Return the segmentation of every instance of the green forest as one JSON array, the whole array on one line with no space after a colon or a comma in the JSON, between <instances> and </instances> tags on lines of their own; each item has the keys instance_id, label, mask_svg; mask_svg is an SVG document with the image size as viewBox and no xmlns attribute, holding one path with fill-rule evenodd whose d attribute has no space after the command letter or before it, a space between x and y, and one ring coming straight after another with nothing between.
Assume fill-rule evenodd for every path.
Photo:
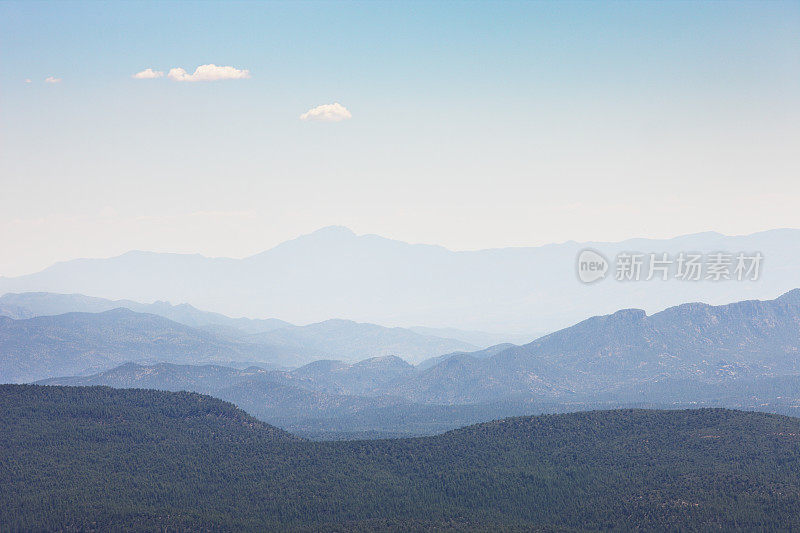
<instances>
[{"instance_id":1,"label":"green forest","mask_svg":"<svg viewBox=\"0 0 800 533\"><path fill-rule=\"evenodd\" d=\"M438 436L406 439L338 442L308 442L255 419L226 402L196 393L90 387L2 385L0 391L0 530L179 530L183 529L360 531L434 529L438 530L759 529L800 529L800 419L768 414L717 409L669 411L619 410L512 418L458 429Z\"/></svg>"}]
</instances>

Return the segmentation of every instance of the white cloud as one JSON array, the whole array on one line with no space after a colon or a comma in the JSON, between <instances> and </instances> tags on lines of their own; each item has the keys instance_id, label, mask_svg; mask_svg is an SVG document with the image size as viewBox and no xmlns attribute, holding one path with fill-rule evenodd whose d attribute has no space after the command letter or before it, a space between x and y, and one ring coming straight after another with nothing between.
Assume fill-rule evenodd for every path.
<instances>
[{"instance_id":1,"label":"white cloud","mask_svg":"<svg viewBox=\"0 0 800 533\"><path fill-rule=\"evenodd\" d=\"M59 83L63 80L61 78L57 78L52 76L48 77L45 80L46 83L50 83L52 84Z\"/></svg>"},{"instance_id":2,"label":"white cloud","mask_svg":"<svg viewBox=\"0 0 800 533\"><path fill-rule=\"evenodd\" d=\"M193 74L188 74L187 71L179 67L170 69L167 76L174 81L194 82L201 81L213 81L233 79L245 79L250 78L250 71L245 69L240 70L230 66L219 66L212 64L198 66Z\"/></svg>"},{"instance_id":3,"label":"white cloud","mask_svg":"<svg viewBox=\"0 0 800 533\"><path fill-rule=\"evenodd\" d=\"M33 83L32 82L32 80L28 78L27 78L23 81L27 84Z\"/></svg>"},{"instance_id":4,"label":"white cloud","mask_svg":"<svg viewBox=\"0 0 800 533\"><path fill-rule=\"evenodd\" d=\"M154 79L159 78L164 76L164 73L161 71L155 71L150 68L148 68L133 75L132 76L133 78L138 79Z\"/></svg>"},{"instance_id":5,"label":"white cloud","mask_svg":"<svg viewBox=\"0 0 800 533\"><path fill-rule=\"evenodd\" d=\"M300 120L307 121L337 122L350 119L352 116L349 110L339 103L333 103L316 106L300 116Z\"/></svg>"}]
</instances>

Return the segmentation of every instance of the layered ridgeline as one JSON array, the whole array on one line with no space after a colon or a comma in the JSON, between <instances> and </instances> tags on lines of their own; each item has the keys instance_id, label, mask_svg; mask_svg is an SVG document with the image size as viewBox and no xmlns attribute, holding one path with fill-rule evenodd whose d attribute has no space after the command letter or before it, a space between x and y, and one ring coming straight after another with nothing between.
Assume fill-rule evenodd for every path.
<instances>
[{"instance_id":1,"label":"layered ridgeline","mask_svg":"<svg viewBox=\"0 0 800 533\"><path fill-rule=\"evenodd\" d=\"M243 334L262 333L293 325L285 321L273 318L265 319L233 318L217 313L200 310L188 304L173 305L164 301L158 301L150 304L146 304L130 300L112 300L76 294L64 294L41 292L28 292L24 293L8 293L0 296L0 315L15 319L22 319L71 313L100 313L121 308L128 309L136 312L157 315L190 327L234 331Z\"/></svg>"},{"instance_id":2,"label":"layered ridgeline","mask_svg":"<svg viewBox=\"0 0 800 533\"><path fill-rule=\"evenodd\" d=\"M8 530L213 529L413 530L417 528L470 530L507 529L738 529L787 530L800 528L800 420L781 416L723 410L669 411L609 411L508 419L460 429L440 436L415 439L317 443L301 441L253 419L224 402L196 394L98 388L47 387L0 385L0 523Z\"/></svg>"},{"instance_id":3,"label":"layered ridgeline","mask_svg":"<svg viewBox=\"0 0 800 533\"><path fill-rule=\"evenodd\" d=\"M69 385L101 385L197 391L228 399L260 419L312 436L428 434L479 421L511 415L637 405L654 407L703 405L765 410L800 415L800 289L770 301L747 301L721 306L686 304L649 316L642 311L626 310L585 321L522 346L503 345L472 353L455 352L413 366L396 357L378 357L355 363L321 360L294 370L239 369L188 365L127 365L91 376L49 379L43 383Z\"/></svg>"},{"instance_id":4,"label":"layered ridgeline","mask_svg":"<svg viewBox=\"0 0 800 533\"><path fill-rule=\"evenodd\" d=\"M245 341L268 343L351 359L382 355L400 355L411 360L430 356L443 350L473 350L506 342L525 343L538 336L534 334L491 333L482 331L427 327L385 328L373 324L333 319L304 326L297 326L276 318L261 319L237 318L198 309L186 303L174 305L164 301L147 304L125 299L113 300L76 294L66 294L42 292L6 293L0 297L0 315L15 319L23 319L76 312L85 313L98 313L123 308L142 313L157 315L181 324Z\"/></svg>"},{"instance_id":5,"label":"layered ridgeline","mask_svg":"<svg viewBox=\"0 0 800 533\"><path fill-rule=\"evenodd\" d=\"M188 302L199 307L237 316L278 317L297 323L312 323L335 317L364 322L530 333L554 331L590 316L633 307L653 312L678 304L696 300L719 304L749 298L772 298L800 285L800 258L796 244L800 239L800 230L775 230L747 236L730 237L711 232L665 240L636 239L617 243L564 243L532 248L512 248L456 252L437 246L415 245L371 235L358 236L345 228L332 226L245 259L211 258L195 255L132 252L110 259L83 259L59 263L35 274L12 278L0 278L0 292L44 291L148 301ZM612 261L619 252L668 253L674 258L679 252L760 252L764 259L760 282L702 282L659 281L622 283L607 279L588 287L576 279L576 257L585 248L596 249Z\"/></svg>"},{"instance_id":6,"label":"layered ridgeline","mask_svg":"<svg viewBox=\"0 0 800 533\"><path fill-rule=\"evenodd\" d=\"M296 326L273 320L234 319L213 313L206 313L185 305L175 306L163 303L145 305L134 302L115 302L76 295L32 294L7 294L0 298L0 322L0 382L22 382L69 374L86 374L108 369L125 362L220 363L242 365L258 364L262 366L297 366L320 358L335 358L353 361L373 356L396 355L412 360L421 360L433 354L446 354L455 350L472 350L476 347L458 340L425 335L403 328L391 328L342 320L332 320L305 326ZM132 311L129 307L153 311L149 313ZM65 310L79 311L54 314Z\"/></svg>"},{"instance_id":7,"label":"layered ridgeline","mask_svg":"<svg viewBox=\"0 0 800 533\"><path fill-rule=\"evenodd\" d=\"M751 300L720 306L696 303L677 306L649 316L642 310L630 309L590 319L522 346L508 348L490 356L477 358L465 353L447 359L429 370L422 378L399 386L408 398L428 401L475 402L535 394L539 396L568 399L593 394L643 390L664 382L708 384L760 377L795 376L800 374L800 289L795 289L774 300L764 301Z\"/></svg>"},{"instance_id":8,"label":"layered ridgeline","mask_svg":"<svg viewBox=\"0 0 800 533\"><path fill-rule=\"evenodd\" d=\"M280 360L281 353L272 347L233 341L153 315L138 313L122 308L100 313L70 313L19 320L0 316L0 382L25 382L66 373L83 374L104 370L128 361L193 363L208 362L228 363L235 362Z\"/></svg>"}]
</instances>

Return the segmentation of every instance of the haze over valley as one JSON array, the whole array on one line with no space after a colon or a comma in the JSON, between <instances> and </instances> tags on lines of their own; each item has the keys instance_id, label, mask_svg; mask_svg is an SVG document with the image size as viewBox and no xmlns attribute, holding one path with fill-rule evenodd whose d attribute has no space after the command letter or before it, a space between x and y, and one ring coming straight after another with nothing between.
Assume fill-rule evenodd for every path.
<instances>
[{"instance_id":1,"label":"haze over valley","mask_svg":"<svg viewBox=\"0 0 800 533\"><path fill-rule=\"evenodd\" d=\"M310 436L341 438L427 434L504 416L608 407L648 406L667 407L700 405L748 408L800 415L800 288L770 301L751 300L720 306L697 303L682 304L648 316L644 310L628 309L586 320L523 345L504 343L481 349L453 339L425 336L409 330L335 320L307 326L295 326L269 321L236 320L184 306L152 305L140 306L195 324L195 328L157 315L121 307L102 312L98 309L123 303L136 308L139 304L48 293L10 294L0 298L0 308L6 313L33 318L0 318L0 376L7 382L35 382L52 385L93 385L196 391L227 399L264 421ZM46 313L70 309L94 306L99 312ZM249 333L259 326L265 331Z\"/></svg>"},{"instance_id":2,"label":"haze over valley","mask_svg":"<svg viewBox=\"0 0 800 533\"><path fill-rule=\"evenodd\" d=\"M800 239L800 230L784 229L739 236L703 233L664 240L636 239L616 243L570 242L534 248L509 248L457 253L438 246L414 245L373 235L358 235L343 227L328 227L285 243L255 256L239 260L191 255L132 252L110 259L81 259L57 264L40 272L15 278L0 278L0 292L46 291L143 302L170 301L236 317L279 319L300 325L337 318L388 326L452 328L502 334L489 342L523 342L590 317L633 306L651 313L694 300L718 305L748 298L774 298L800 285L800 258L796 244ZM610 277L590 286L580 283L575 272L579 251L589 248L598 250L610 259L623 252L666 253L672 258L681 252L760 253L765 258L758 280L693 283L674 279L643 281L621 283Z\"/></svg>"}]
</instances>

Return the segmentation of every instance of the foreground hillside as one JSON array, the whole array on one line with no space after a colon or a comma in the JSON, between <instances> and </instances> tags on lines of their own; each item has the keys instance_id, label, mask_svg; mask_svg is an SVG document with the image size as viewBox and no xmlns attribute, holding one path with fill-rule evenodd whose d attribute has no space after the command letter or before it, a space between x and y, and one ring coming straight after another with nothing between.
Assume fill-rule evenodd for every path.
<instances>
[{"instance_id":1,"label":"foreground hillside","mask_svg":"<svg viewBox=\"0 0 800 533\"><path fill-rule=\"evenodd\" d=\"M655 528L789 529L800 527L800 419L724 410L668 411L609 411L508 419L469 427L434 437L396 440L322 443L294 441L290 435L258 422L222 401L196 394L98 388L5 385L0 388L0 521L1 529L138 529L173 528L390 530L439 529L562 529Z\"/></svg>"}]
</instances>

